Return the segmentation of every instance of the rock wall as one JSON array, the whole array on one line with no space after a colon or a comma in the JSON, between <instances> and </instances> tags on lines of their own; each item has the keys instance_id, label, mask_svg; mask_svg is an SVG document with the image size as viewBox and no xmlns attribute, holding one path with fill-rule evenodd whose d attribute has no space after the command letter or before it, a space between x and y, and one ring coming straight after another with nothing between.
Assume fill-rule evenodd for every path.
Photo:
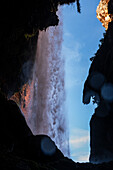
<instances>
[{"instance_id":1,"label":"rock wall","mask_svg":"<svg viewBox=\"0 0 113 170\"><path fill-rule=\"evenodd\" d=\"M113 138L113 21L109 23L108 29L104 35L104 37L101 41L101 45L94 58L92 58L92 62L87 79L84 85L83 98L83 103L87 105L90 101L91 97L93 98L93 103L97 103L97 107L91 119L90 124L90 136L91 140L90 144L91 150L90 156L90 160L92 163L96 163L107 162L113 160L113 142L112 144ZM111 0L108 5L109 7L108 12L113 13L112 9L113 5Z\"/></svg>"}]
</instances>

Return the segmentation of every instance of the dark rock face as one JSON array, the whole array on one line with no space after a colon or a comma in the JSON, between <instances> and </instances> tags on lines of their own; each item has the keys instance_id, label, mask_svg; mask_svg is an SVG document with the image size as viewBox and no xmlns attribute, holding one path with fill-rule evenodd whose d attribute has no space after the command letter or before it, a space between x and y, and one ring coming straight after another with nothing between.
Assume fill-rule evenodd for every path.
<instances>
[{"instance_id":1,"label":"dark rock face","mask_svg":"<svg viewBox=\"0 0 113 170\"><path fill-rule=\"evenodd\" d=\"M75 2L75 0L37 0L31 1L23 0L22 4L19 0L16 1L12 0L11 1L7 1L7 3L4 1L0 6L0 19L1 23L0 32L0 56L1 54L0 61L0 87L9 97L15 92L19 91L22 86L31 78L33 65L35 57L36 49L38 35L38 31L41 30L45 29L50 26L53 26L58 25L58 17L56 13L58 9L58 5L61 4ZM27 69L27 73L26 75L26 71Z\"/></svg>"},{"instance_id":2,"label":"dark rock face","mask_svg":"<svg viewBox=\"0 0 113 170\"><path fill-rule=\"evenodd\" d=\"M90 98L93 97L94 103L97 103L97 107L94 114L91 119L90 124L91 132L90 130L91 144L90 142L91 149L90 160L92 163L96 163L107 162L113 160L113 142L112 144L113 138L113 75L113 47L112 49L113 43L113 22L111 22L105 35L103 40L101 40L102 43L99 49L95 55L92 62L87 79L84 85L83 98L83 102L84 104L88 104L90 102ZM109 10L112 14L112 7L110 4L112 4L112 1L110 1L109 4Z\"/></svg>"},{"instance_id":3,"label":"dark rock face","mask_svg":"<svg viewBox=\"0 0 113 170\"><path fill-rule=\"evenodd\" d=\"M10 100L7 100L4 96L4 95L0 93L0 106L1 110L0 115L0 125L1 143L14 142L14 143L18 142L18 143L24 140L24 138L28 137L29 136L33 134L27 125L27 124L24 117L21 112L19 108L15 102Z\"/></svg>"},{"instance_id":4,"label":"dark rock face","mask_svg":"<svg viewBox=\"0 0 113 170\"><path fill-rule=\"evenodd\" d=\"M37 161L38 162L48 162L54 160L58 160L65 157L63 155L60 151L56 146L55 144L48 136L44 135L40 135L34 136L29 128L26 123L25 119L16 103L13 101L7 101L7 100L1 93L0 95L0 107L2 110L2 111L0 115L0 136L1 134L0 146L5 146L6 147L8 152L12 153L16 153L18 155L23 156L26 158Z\"/></svg>"},{"instance_id":5,"label":"dark rock face","mask_svg":"<svg viewBox=\"0 0 113 170\"><path fill-rule=\"evenodd\" d=\"M37 136L31 135L33 136L28 137L27 142L27 148L26 152L28 159L34 160L35 161L39 163L48 163L53 161L57 161L64 158L63 154L61 152L56 146L54 142L46 135L35 135Z\"/></svg>"},{"instance_id":6,"label":"dark rock face","mask_svg":"<svg viewBox=\"0 0 113 170\"><path fill-rule=\"evenodd\" d=\"M113 137L113 117L111 117L111 115L103 117L96 116L96 110L95 113L92 117L91 121L90 122L90 126L91 130L90 132L91 138L90 145L91 149L90 158L90 162L95 163L99 163L112 161L113 159L113 143L112 145Z\"/></svg>"}]
</instances>

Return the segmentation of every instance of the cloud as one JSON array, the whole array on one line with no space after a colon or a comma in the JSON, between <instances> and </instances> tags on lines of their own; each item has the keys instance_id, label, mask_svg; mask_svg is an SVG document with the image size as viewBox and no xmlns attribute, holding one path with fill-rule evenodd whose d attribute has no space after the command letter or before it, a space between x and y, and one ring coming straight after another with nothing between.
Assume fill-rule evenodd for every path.
<instances>
[{"instance_id":1,"label":"cloud","mask_svg":"<svg viewBox=\"0 0 113 170\"><path fill-rule=\"evenodd\" d=\"M76 79L68 79L68 80L65 84L65 88L67 89L72 88L76 86L81 84L82 82Z\"/></svg>"},{"instance_id":2,"label":"cloud","mask_svg":"<svg viewBox=\"0 0 113 170\"><path fill-rule=\"evenodd\" d=\"M70 141L69 139L70 147L70 154L72 159L76 162L88 162L89 158L89 148L90 138L89 131L87 130L76 128L75 128L71 130L70 135Z\"/></svg>"},{"instance_id":3,"label":"cloud","mask_svg":"<svg viewBox=\"0 0 113 170\"><path fill-rule=\"evenodd\" d=\"M89 153L88 152L84 153L86 152L82 153L80 152L76 154L72 154L71 157L72 160L73 158L73 161L78 162L89 162Z\"/></svg>"},{"instance_id":4,"label":"cloud","mask_svg":"<svg viewBox=\"0 0 113 170\"><path fill-rule=\"evenodd\" d=\"M62 55L64 56L65 64L65 71L66 75L65 73L66 78L65 85L66 85L65 88L68 89L69 89L82 84L81 76L83 72L84 72L84 67L81 67L82 55L83 55L82 52L81 48L84 46L80 43L76 41L71 41L69 38L68 44L64 44L62 48ZM78 76L79 74L80 76Z\"/></svg>"},{"instance_id":5,"label":"cloud","mask_svg":"<svg viewBox=\"0 0 113 170\"><path fill-rule=\"evenodd\" d=\"M74 139L70 139L70 144L74 146L73 147L77 148L82 146L88 142L89 142L89 135L81 137L77 137Z\"/></svg>"},{"instance_id":6,"label":"cloud","mask_svg":"<svg viewBox=\"0 0 113 170\"><path fill-rule=\"evenodd\" d=\"M79 159L76 161L81 162L88 162L89 160L89 154L85 155L83 155L77 158Z\"/></svg>"},{"instance_id":7,"label":"cloud","mask_svg":"<svg viewBox=\"0 0 113 170\"><path fill-rule=\"evenodd\" d=\"M64 36L70 38L72 38L72 34L70 32L66 31L65 33L64 31Z\"/></svg>"},{"instance_id":8,"label":"cloud","mask_svg":"<svg viewBox=\"0 0 113 170\"><path fill-rule=\"evenodd\" d=\"M78 137L89 136L89 130L82 129L78 128L75 128L71 129L70 133L70 137L73 138Z\"/></svg>"},{"instance_id":9,"label":"cloud","mask_svg":"<svg viewBox=\"0 0 113 170\"><path fill-rule=\"evenodd\" d=\"M82 46L79 42L75 42L72 44L70 40L68 43L68 45L63 45L62 50L62 52L65 58L66 62L67 64L68 62L68 66L70 62L80 62L82 55L80 51L82 47Z\"/></svg>"}]
</instances>

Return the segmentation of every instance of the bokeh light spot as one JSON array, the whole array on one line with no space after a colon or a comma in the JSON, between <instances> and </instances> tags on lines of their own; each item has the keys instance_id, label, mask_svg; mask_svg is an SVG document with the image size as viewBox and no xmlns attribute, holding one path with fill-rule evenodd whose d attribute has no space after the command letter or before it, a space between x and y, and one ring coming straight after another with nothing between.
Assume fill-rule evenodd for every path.
<instances>
[{"instance_id":1,"label":"bokeh light spot","mask_svg":"<svg viewBox=\"0 0 113 170\"><path fill-rule=\"evenodd\" d=\"M113 84L111 83L107 83L103 85L101 89L101 94L104 100L107 100L109 102L113 102Z\"/></svg>"},{"instance_id":2,"label":"bokeh light spot","mask_svg":"<svg viewBox=\"0 0 113 170\"><path fill-rule=\"evenodd\" d=\"M98 72L95 72L91 77L89 81L91 87L98 90L100 87L101 89L101 87L103 84L105 80L105 79L104 75Z\"/></svg>"},{"instance_id":3,"label":"bokeh light spot","mask_svg":"<svg viewBox=\"0 0 113 170\"><path fill-rule=\"evenodd\" d=\"M53 141L47 137L44 137L41 141L41 148L42 152L46 155L51 156L56 152L56 147Z\"/></svg>"}]
</instances>

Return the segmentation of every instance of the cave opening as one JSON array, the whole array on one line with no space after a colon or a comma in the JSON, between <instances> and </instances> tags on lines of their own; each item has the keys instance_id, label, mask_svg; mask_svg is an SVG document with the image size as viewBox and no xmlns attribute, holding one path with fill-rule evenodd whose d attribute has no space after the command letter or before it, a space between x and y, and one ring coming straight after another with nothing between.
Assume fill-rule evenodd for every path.
<instances>
[{"instance_id":1,"label":"cave opening","mask_svg":"<svg viewBox=\"0 0 113 170\"><path fill-rule=\"evenodd\" d=\"M51 166L62 166L63 162L71 163L72 167L76 168L83 165L88 168L99 163L113 161L113 149L112 145L113 137L113 118L112 114L113 96L112 66L113 66L112 52L113 36L112 32L113 28L112 16L113 4L111 0L101 0L105 9L98 7L99 0L92 2L85 0L80 5L79 0L76 0L78 14L76 13L75 4L69 6L65 5L58 9L59 4L69 4L76 1L74 0L39 0L34 2L32 8L30 2L26 5L25 1L22 6L18 4L19 9L15 10L17 6L14 1L7 4L8 15L1 16L2 25L1 30L1 43L0 48L2 56L0 64L0 92L1 120L0 127L1 137L0 150L1 148L0 157L6 162L7 157L13 156L16 154L20 157L29 159L34 161L38 161L40 168L40 164L52 162ZM74 162L88 162L90 159L91 164L80 164ZM17 21L10 11L11 9L16 15ZM106 4L110 1L108 11ZM90 100L93 104L87 106L83 104L90 104ZM96 7L98 12L96 19ZM103 23L103 28L99 20ZM82 7L82 13L80 13ZM105 27L107 31L105 33ZM100 13L100 8L102 13Z\"/></svg>"},{"instance_id":2,"label":"cave opening","mask_svg":"<svg viewBox=\"0 0 113 170\"><path fill-rule=\"evenodd\" d=\"M76 13L75 4L68 6L64 5L61 10L63 13L60 12L60 24L59 28L55 28L51 27L44 31L40 31L39 34L37 48L38 57L35 62L39 64L34 67L32 83L30 81L30 86L26 84L23 88L22 93L23 98L21 101L21 108L25 115L29 126L34 134L47 134L54 140L57 145L65 155L72 158L76 162L88 162L90 153L90 130L89 123L91 119L93 113L96 106L91 104L86 106L82 103L83 89L84 83L87 76L89 68L91 64L90 58L93 57L98 48L99 41L103 36L105 30L100 23L96 17L96 10L99 0L94 2L86 1L81 2L82 14ZM66 116L68 113L68 121L63 118L64 111ZM63 102L66 96L66 100L65 107ZM58 105L57 98L61 102ZM54 34L57 38L52 38ZM49 102L49 97L53 99ZM66 92L61 93L62 89ZM25 105L30 107L26 109ZM69 145L68 143L68 134L69 136ZM58 90L59 87L59 93L54 89ZM63 70L64 64L65 66L65 70ZM23 94L27 91L27 95ZM47 96L51 91L51 95ZM64 80L65 82L65 90L64 87ZM57 71L59 74L55 75ZM60 52L62 47L62 53ZM25 64L29 66L29 63ZM55 62L57 64L57 68L55 64ZM59 76L59 82L57 79ZM55 100L55 104L51 104L54 102ZM59 113L58 117L56 113ZM47 56L47 59L44 57ZM54 63L53 60L56 60ZM57 61L55 58L57 57ZM25 72L27 71L25 68ZM65 124L69 124L69 126ZM63 141L67 140L66 142Z\"/></svg>"}]
</instances>

